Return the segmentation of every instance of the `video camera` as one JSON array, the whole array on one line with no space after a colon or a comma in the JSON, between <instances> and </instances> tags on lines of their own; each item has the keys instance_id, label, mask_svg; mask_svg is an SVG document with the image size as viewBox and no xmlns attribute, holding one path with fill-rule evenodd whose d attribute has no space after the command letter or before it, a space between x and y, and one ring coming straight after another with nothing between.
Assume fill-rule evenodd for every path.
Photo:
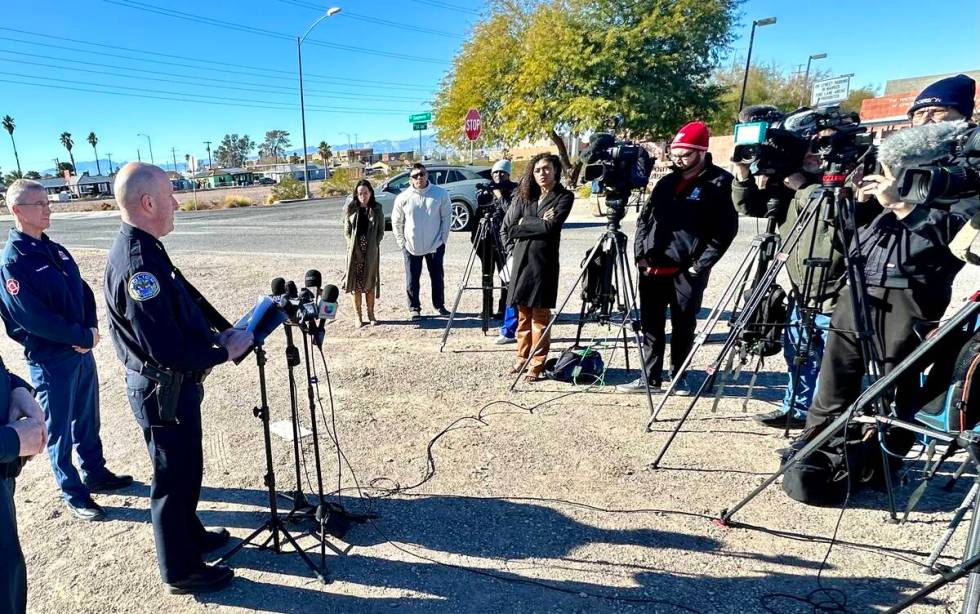
<instances>
[{"instance_id":1,"label":"video camera","mask_svg":"<svg viewBox=\"0 0 980 614\"><path fill-rule=\"evenodd\" d=\"M897 183L899 196L905 203L929 205L937 200L950 200L975 195L980 191L980 128L975 127L954 139L950 156L943 157L928 164L919 165L903 169Z\"/></svg>"},{"instance_id":2,"label":"video camera","mask_svg":"<svg viewBox=\"0 0 980 614\"><path fill-rule=\"evenodd\" d=\"M868 165L873 163L872 135L868 134L866 127L860 125L858 114L841 112L838 106L820 109L803 108L784 116L778 113L770 113L765 120L735 124L733 162L748 164L753 175L771 175L786 176L802 169L805 155L810 152L820 155L824 172L831 174L849 172L861 161ZM823 135L818 133L833 128L833 134Z\"/></svg>"},{"instance_id":3,"label":"video camera","mask_svg":"<svg viewBox=\"0 0 980 614\"><path fill-rule=\"evenodd\" d=\"M631 190L645 188L653 168L653 161L645 149L632 141L618 141L612 133L600 132L592 135L587 149L583 152L582 157L586 163L583 174L582 183L597 181L599 186L606 194L607 217L611 223L617 224L625 214L625 206Z\"/></svg>"}]
</instances>

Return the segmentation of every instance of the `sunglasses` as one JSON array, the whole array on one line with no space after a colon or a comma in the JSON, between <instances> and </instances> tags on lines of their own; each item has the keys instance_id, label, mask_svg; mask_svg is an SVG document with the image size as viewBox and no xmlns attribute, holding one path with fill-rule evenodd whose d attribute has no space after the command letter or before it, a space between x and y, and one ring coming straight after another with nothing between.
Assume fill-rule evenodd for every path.
<instances>
[{"instance_id":1,"label":"sunglasses","mask_svg":"<svg viewBox=\"0 0 980 614\"><path fill-rule=\"evenodd\" d=\"M412 174L409 176L413 179L418 179L426 176L426 173L422 172L423 173L418 173Z\"/></svg>"}]
</instances>

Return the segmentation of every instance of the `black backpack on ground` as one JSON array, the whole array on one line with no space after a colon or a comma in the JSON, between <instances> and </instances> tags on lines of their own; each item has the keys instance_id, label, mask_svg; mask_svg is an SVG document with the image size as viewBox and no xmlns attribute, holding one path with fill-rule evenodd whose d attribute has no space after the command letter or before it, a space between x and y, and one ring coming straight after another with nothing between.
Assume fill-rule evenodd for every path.
<instances>
[{"instance_id":1,"label":"black backpack on ground","mask_svg":"<svg viewBox=\"0 0 980 614\"><path fill-rule=\"evenodd\" d=\"M743 346L748 354L765 357L777 354L781 351L783 343L783 334L788 315L787 302L787 293L777 284L772 284L768 289L743 330L741 340Z\"/></svg>"}]
</instances>

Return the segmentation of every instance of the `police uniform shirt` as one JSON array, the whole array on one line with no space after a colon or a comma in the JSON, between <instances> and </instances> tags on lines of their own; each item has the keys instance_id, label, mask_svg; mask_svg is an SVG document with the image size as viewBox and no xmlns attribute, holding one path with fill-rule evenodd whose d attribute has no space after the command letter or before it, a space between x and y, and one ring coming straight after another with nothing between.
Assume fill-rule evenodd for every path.
<instances>
[{"instance_id":1,"label":"police uniform shirt","mask_svg":"<svg viewBox=\"0 0 980 614\"><path fill-rule=\"evenodd\" d=\"M139 372L144 363L184 373L204 371L228 360L227 350L217 344L216 335L171 262L162 243L145 231L124 223L110 250L105 276L104 291L108 314L110 333L118 356L128 369Z\"/></svg>"},{"instance_id":2,"label":"police uniform shirt","mask_svg":"<svg viewBox=\"0 0 980 614\"><path fill-rule=\"evenodd\" d=\"M93 344L92 328L97 328L97 315L94 294L82 278L77 264L65 248L44 235L38 240L12 228L1 259L0 277L3 287L0 291L0 312L9 336L24 346L27 359L37 362L73 350L72 345L90 349Z\"/></svg>"}]
</instances>

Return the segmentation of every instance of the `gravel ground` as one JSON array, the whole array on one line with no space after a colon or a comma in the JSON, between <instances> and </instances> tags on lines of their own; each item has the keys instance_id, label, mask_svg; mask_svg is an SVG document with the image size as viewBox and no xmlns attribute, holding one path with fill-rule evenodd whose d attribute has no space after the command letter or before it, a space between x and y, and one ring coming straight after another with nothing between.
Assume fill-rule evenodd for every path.
<instances>
[{"instance_id":1,"label":"gravel ground","mask_svg":"<svg viewBox=\"0 0 980 614\"><path fill-rule=\"evenodd\" d=\"M45 458L30 462L17 486L18 519L29 572L31 612L165 612L178 611L363 612L401 610L428 612L700 612L813 611L799 600L822 585L837 590L851 612L885 607L930 579L917 571L968 485L964 478L952 494L928 495L908 524L887 524L883 495L865 492L851 500L828 557L828 543L841 516L840 510L808 507L787 499L778 487L767 490L735 518L745 525L722 529L710 521L778 467L774 449L785 444L779 433L755 425L747 415L767 409L782 394L779 358L767 362L758 397L744 414L740 396L725 397L715 415L708 400L698 406L659 470L648 466L685 402L673 399L653 434L644 432L648 412L642 397L618 395L607 387L568 396L573 387L549 382L508 390L513 347L497 347L479 329L476 292L465 293L461 319L443 353L437 351L444 320L430 317L417 326L406 321L402 305L400 256L386 240L378 327L354 329L346 302L323 347L329 364L340 442L357 479L345 466L341 480L343 504L351 510L377 512L379 519L353 527L343 540L330 540L343 554L327 553L330 584L319 584L297 556L248 548L232 560L237 578L226 591L195 597L166 596L159 585L147 500L151 466L125 397L122 370L107 339L95 351L101 371L102 435L111 469L136 476L138 485L120 494L99 496L111 519L98 525L76 522L61 505ZM261 424L250 411L258 401L256 368L250 359L239 366L219 366L207 381L204 414L206 472L200 514L206 525L227 527L241 539L268 517ZM320 268L326 281L340 279L343 249L329 242L320 258L181 253L177 265L229 316L244 312L273 277L285 274L299 280L307 268ZM269 401L274 421L287 419L289 400L282 334L268 342ZM602 228L584 215L565 231L563 288L572 284L578 260ZM743 220L743 233L714 275L705 303L715 302L748 245L754 222ZM280 489L293 489L292 445L274 437L272 449ZM447 259L447 279L453 296L469 251L463 238L454 234ZM935 594L918 612L958 611L963 582ZM90 284L100 287L105 251L73 250ZM324 442L322 465L328 489L337 490L337 453ZM17 345L3 337L0 352L15 372L26 373ZM980 275L969 269L957 280L957 301L979 285ZM315 481L311 448L305 440L303 490ZM609 384L628 380L619 352L611 364ZM555 336L559 348L574 336L573 325L563 323ZM965 526L950 545L948 564L963 550ZM715 355L716 344L696 360L701 370ZM304 391L299 390L304 424L310 426ZM586 335L602 338L609 332L591 324ZM315 554L317 542L305 535L300 543ZM289 523L299 536L310 527Z\"/></svg>"}]
</instances>

